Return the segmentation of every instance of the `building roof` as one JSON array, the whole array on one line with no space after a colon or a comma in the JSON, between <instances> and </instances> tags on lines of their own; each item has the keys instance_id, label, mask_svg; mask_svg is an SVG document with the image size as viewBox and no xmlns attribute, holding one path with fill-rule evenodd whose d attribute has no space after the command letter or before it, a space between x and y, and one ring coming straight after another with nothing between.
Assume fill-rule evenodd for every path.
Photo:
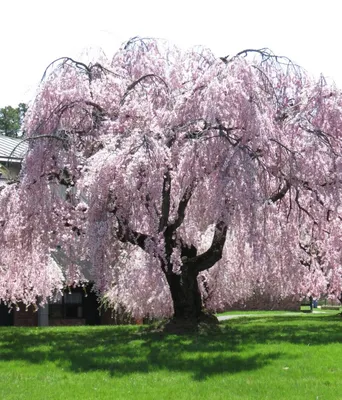
<instances>
[{"instance_id":1,"label":"building roof","mask_svg":"<svg viewBox=\"0 0 342 400\"><path fill-rule=\"evenodd\" d=\"M21 162L28 148L27 142L26 142L19 138L14 138L6 136L0 134L0 162L22 163Z\"/></svg>"}]
</instances>

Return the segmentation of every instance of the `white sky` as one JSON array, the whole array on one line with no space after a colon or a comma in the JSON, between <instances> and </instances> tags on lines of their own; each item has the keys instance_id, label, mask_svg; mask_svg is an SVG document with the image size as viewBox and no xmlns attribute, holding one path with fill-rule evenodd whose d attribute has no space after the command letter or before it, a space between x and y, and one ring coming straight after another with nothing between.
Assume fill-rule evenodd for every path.
<instances>
[{"instance_id":1,"label":"white sky","mask_svg":"<svg viewBox=\"0 0 342 400\"><path fill-rule=\"evenodd\" d=\"M119 0L0 0L0 107L11 105L15 106L20 102L29 102L47 65L56 58L63 56L78 57L85 48L102 46L107 55L113 54L123 42L134 36L165 38L185 48L200 44L211 48L217 56L232 55L246 48L270 47L276 54L287 56L314 74L323 73L335 80L338 86L342 87L342 55L341 48L342 14L342 0L336 0L193 0Z\"/></svg>"}]
</instances>

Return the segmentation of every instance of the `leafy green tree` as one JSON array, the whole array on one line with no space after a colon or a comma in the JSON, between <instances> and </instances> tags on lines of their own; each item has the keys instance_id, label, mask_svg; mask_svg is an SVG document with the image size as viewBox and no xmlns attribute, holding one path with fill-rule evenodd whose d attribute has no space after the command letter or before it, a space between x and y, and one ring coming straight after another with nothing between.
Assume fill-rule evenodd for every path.
<instances>
[{"instance_id":1,"label":"leafy green tree","mask_svg":"<svg viewBox=\"0 0 342 400\"><path fill-rule=\"evenodd\" d=\"M20 103L16 109L11 106L7 106L3 108L0 108L0 133L9 136L14 137L18 137L24 118L25 114L27 110L27 105L24 103Z\"/></svg>"},{"instance_id":2,"label":"leafy green tree","mask_svg":"<svg viewBox=\"0 0 342 400\"><path fill-rule=\"evenodd\" d=\"M24 103L19 103L18 108L18 110L20 122L22 124L26 113L28 108L28 106Z\"/></svg>"}]
</instances>

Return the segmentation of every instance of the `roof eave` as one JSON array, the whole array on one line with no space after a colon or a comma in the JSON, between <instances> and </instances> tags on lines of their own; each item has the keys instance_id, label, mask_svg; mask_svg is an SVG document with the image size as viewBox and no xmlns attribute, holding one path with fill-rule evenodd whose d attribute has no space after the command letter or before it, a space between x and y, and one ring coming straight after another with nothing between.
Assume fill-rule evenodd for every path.
<instances>
[{"instance_id":1,"label":"roof eave","mask_svg":"<svg viewBox=\"0 0 342 400\"><path fill-rule=\"evenodd\" d=\"M18 163L18 164L22 163L22 158L5 157L0 156L0 162L13 163Z\"/></svg>"}]
</instances>

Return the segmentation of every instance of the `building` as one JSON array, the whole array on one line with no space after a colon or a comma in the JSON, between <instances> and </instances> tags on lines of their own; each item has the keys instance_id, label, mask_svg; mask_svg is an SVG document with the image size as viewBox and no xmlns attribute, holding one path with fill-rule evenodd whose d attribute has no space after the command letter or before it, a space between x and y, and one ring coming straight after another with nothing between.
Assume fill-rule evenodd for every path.
<instances>
[{"instance_id":1,"label":"building","mask_svg":"<svg viewBox=\"0 0 342 400\"><path fill-rule=\"evenodd\" d=\"M23 158L26 152L28 147L26 142L19 138L13 138L5 136L0 134L0 183L4 183L7 179L12 180L16 178L19 174Z\"/></svg>"},{"instance_id":2,"label":"building","mask_svg":"<svg viewBox=\"0 0 342 400\"><path fill-rule=\"evenodd\" d=\"M90 290L91 284L86 289L79 287L65 290L63 296L59 296L57 300L37 309L32 306L27 307L22 304L10 309L4 304L0 302L0 326L60 326L83 325L107 325L127 323L140 323L140 321L133 320L123 313L116 314L110 309L105 309L101 306L95 293Z\"/></svg>"},{"instance_id":3,"label":"building","mask_svg":"<svg viewBox=\"0 0 342 400\"><path fill-rule=\"evenodd\" d=\"M60 296L53 302L37 309L32 306L27 308L22 303L15 307L9 309L7 305L0 301L0 326L52 326L75 325L88 325L111 324L130 322L135 322L126 317L124 313L116 314L111 310L105 310L100 304L96 295L91 289L91 283L86 287L78 287L65 290L63 296ZM22 161L28 148L27 142L19 138L12 138L0 134L0 186L6 184L6 182L16 180L20 172ZM57 251L54 256L54 260L62 264L67 262L62 251Z\"/></svg>"}]
</instances>

